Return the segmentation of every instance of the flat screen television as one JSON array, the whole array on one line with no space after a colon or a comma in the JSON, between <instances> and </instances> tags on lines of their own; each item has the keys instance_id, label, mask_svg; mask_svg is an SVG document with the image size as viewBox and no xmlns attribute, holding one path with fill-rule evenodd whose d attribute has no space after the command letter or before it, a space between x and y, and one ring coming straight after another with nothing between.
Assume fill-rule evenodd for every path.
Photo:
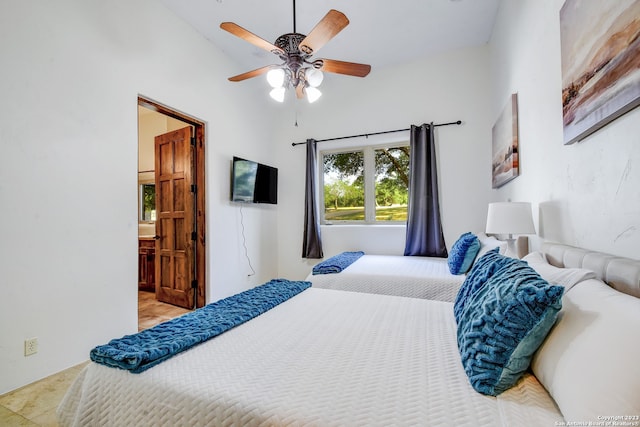
<instances>
[{"instance_id":1,"label":"flat screen television","mask_svg":"<svg viewBox=\"0 0 640 427\"><path fill-rule=\"evenodd\" d=\"M277 204L277 188L278 172L277 168L266 165L234 156L233 160L231 182L231 200L236 202Z\"/></svg>"}]
</instances>

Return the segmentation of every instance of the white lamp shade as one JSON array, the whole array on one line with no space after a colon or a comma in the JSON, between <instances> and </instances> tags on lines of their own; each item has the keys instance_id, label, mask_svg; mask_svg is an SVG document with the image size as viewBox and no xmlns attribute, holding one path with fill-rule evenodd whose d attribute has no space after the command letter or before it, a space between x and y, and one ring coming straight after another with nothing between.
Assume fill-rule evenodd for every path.
<instances>
[{"instance_id":1,"label":"white lamp shade","mask_svg":"<svg viewBox=\"0 0 640 427\"><path fill-rule=\"evenodd\" d=\"M306 80L311 87L317 87L322 83L323 79L323 75L322 71L319 70L314 68L308 68L305 72L305 76Z\"/></svg>"},{"instance_id":2,"label":"white lamp shade","mask_svg":"<svg viewBox=\"0 0 640 427\"><path fill-rule=\"evenodd\" d=\"M314 102L321 97L322 94L320 90L314 87L307 87L305 90L309 104Z\"/></svg>"},{"instance_id":3,"label":"white lamp shade","mask_svg":"<svg viewBox=\"0 0 640 427\"><path fill-rule=\"evenodd\" d=\"M497 202L489 204L488 209L486 228L486 233L491 234L536 234L531 211L531 204L527 202Z\"/></svg>"},{"instance_id":4,"label":"white lamp shade","mask_svg":"<svg viewBox=\"0 0 640 427\"><path fill-rule=\"evenodd\" d=\"M283 69L279 68L275 68L268 71L266 78L270 86L274 88L278 88L282 87L284 83L285 73Z\"/></svg>"},{"instance_id":5,"label":"white lamp shade","mask_svg":"<svg viewBox=\"0 0 640 427\"><path fill-rule=\"evenodd\" d=\"M283 87L278 87L271 90L270 93L271 98L272 98L278 102L282 102L284 101L286 89Z\"/></svg>"}]
</instances>

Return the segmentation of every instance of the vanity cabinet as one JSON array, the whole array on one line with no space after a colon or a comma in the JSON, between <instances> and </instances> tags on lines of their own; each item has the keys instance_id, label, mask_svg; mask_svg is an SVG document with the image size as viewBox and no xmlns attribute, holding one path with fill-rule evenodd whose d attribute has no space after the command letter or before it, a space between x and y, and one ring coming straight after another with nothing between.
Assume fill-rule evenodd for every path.
<instances>
[{"instance_id":1,"label":"vanity cabinet","mask_svg":"<svg viewBox=\"0 0 640 427\"><path fill-rule=\"evenodd\" d=\"M155 239L151 238L147 239L139 238L139 290L144 291L150 291L155 292Z\"/></svg>"}]
</instances>

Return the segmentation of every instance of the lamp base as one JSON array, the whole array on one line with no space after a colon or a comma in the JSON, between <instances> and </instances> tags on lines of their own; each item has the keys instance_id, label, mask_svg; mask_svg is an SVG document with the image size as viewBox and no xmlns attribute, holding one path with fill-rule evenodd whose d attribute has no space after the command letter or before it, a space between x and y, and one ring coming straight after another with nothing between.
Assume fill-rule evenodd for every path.
<instances>
[{"instance_id":1,"label":"lamp base","mask_svg":"<svg viewBox=\"0 0 640 427\"><path fill-rule=\"evenodd\" d=\"M529 246L528 237L524 236L520 236L517 238L510 237L504 240L507 242L507 249L505 255L510 257L519 259L523 257L529 253Z\"/></svg>"},{"instance_id":2,"label":"lamp base","mask_svg":"<svg viewBox=\"0 0 640 427\"><path fill-rule=\"evenodd\" d=\"M518 253L516 246L516 239L512 238L508 238L506 239L507 245L507 249L505 255L506 256L514 258L519 258Z\"/></svg>"}]
</instances>

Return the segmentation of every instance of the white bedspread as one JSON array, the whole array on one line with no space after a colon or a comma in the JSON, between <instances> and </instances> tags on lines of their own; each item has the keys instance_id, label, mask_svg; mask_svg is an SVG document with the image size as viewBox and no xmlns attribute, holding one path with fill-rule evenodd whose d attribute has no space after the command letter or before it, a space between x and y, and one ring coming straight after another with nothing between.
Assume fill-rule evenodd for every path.
<instances>
[{"instance_id":1,"label":"white bedspread","mask_svg":"<svg viewBox=\"0 0 640 427\"><path fill-rule=\"evenodd\" d=\"M310 288L261 316L138 375L92 363L83 370L58 408L61 426L200 426L207 425L264 426L380 426L399 425L474 426L552 426L563 420L551 398L533 376L528 375L514 388L496 398L480 395L468 384L457 350L452 304L437 301Z\"/></svg>"},{"instance_id":2,"label":"white bedspread","mask_svg":"<svg viewBox=\"0 0 640 427\"><path fill-rule=\"evenodd\" d=\"M364 255L340 273L319 275L309 275L306 280L312 282L314 287L389 295L394 295L443 301L454 302L459 288L465 279L465 275L454 275L450 273L446 258L403 256L377 255Z\"/></svg>"}]
</instances>

